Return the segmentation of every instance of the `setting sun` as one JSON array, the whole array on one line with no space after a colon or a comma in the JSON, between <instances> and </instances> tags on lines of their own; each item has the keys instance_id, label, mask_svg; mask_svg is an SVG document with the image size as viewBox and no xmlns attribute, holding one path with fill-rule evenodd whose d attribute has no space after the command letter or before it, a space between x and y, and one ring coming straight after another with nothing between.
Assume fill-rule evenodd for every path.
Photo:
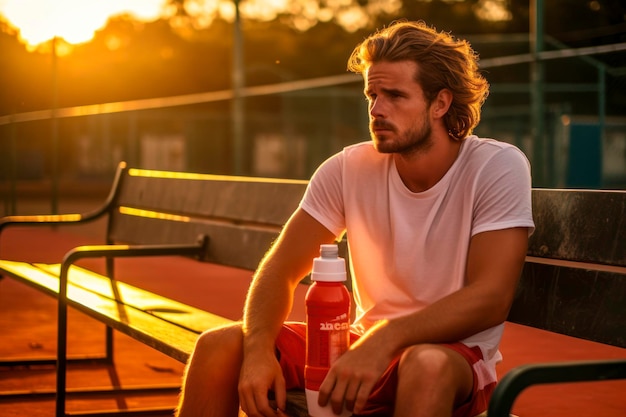
<instances>
[{"instance_id":1,"label":"setting sun","mask_svg":"<svg viewBox=\"0 0 626 417\"><path fill-rule=\"evenodd\" d=\"M156 19L163 13L165 0L90 0L0 0L0 14L6 18L10 24L19 30L20 38L31 48L57 37L64 39L68 43L75 44L87 42L92 39L96 31L105 26L108 19L114 15L128 14L137 19L146 21Z\"/></svg>"}]
</instances>

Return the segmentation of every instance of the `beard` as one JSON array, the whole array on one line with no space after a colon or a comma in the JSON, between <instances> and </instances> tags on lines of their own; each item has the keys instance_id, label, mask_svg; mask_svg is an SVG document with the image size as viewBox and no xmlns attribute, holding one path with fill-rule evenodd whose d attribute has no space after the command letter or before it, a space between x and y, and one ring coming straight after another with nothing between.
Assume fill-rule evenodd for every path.
<instances>
[{"instance_id":1,"label":"beard","mask_svg":"<svg viewBox=\"0 0 626 417\"><path fill-rule=\"evenodd\" d=\"M381 153L396 153L404 155L410 155L426 151L434 144L431 136L432 130L429 119L425 118L423 123L419 125L416 123L408 129L403 132L398 132L396 127L392 124L384 120L373 120L370 124L370 134L377 151ZM389 131L379 135L375 133L375 128L383 128Z\"/></svg>"}]
</instances>

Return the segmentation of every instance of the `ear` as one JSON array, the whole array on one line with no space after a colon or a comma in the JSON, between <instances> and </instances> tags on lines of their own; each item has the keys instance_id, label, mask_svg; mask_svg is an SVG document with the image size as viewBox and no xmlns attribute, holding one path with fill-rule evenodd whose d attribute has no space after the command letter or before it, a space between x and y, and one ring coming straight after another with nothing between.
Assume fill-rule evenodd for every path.
<instances>
[{"instance_id":1,"label":"ear","mask_svg":"<svg viewBox=\"0 0 626 417\"><path fill-rule=\"evenodd\" d=\"M432 114L434 118L440 118L444 117L451 105L453 98L452 92L447 89L441 89L438 93L434 100L432 101L431 108Z\"/></svg>"}]
</instances>

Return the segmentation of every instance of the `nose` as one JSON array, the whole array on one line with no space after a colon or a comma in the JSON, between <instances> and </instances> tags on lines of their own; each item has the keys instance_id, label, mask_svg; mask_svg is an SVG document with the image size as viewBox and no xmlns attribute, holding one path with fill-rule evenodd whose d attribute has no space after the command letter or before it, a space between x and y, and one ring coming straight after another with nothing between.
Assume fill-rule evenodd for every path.
<instances>
[{"instance_id":1,"label":"nose","mask_svg":"<svg viewBox=\"0 0 626 417\"><path fill-rule=\"evenodd\" d=\"M384 118L384 107L382 101L379 97L376 97L369 102L369 113L372 118Z\"/></svg>"}]
</instances>

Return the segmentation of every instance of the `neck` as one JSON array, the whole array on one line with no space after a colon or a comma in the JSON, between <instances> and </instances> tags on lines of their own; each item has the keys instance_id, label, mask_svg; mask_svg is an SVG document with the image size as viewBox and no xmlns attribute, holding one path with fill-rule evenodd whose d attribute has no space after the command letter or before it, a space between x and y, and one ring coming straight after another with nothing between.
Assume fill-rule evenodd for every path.
<instances>
[{"instance_id":1,"label":"neck","mask_svg":"<svg viewBox=\"0 0 626 417\"><path fill-rule=\"evenodd\" d=\"M455 140L446 135L442 135L432 140L432 146L422 152L416 152L408 155L402 154L394 154L394 161L400 177L407 188L413 192L422 192L429 189L439 182L451 167L458 156L461 147L462 141Z\"/></svg>"}]
</instances>

